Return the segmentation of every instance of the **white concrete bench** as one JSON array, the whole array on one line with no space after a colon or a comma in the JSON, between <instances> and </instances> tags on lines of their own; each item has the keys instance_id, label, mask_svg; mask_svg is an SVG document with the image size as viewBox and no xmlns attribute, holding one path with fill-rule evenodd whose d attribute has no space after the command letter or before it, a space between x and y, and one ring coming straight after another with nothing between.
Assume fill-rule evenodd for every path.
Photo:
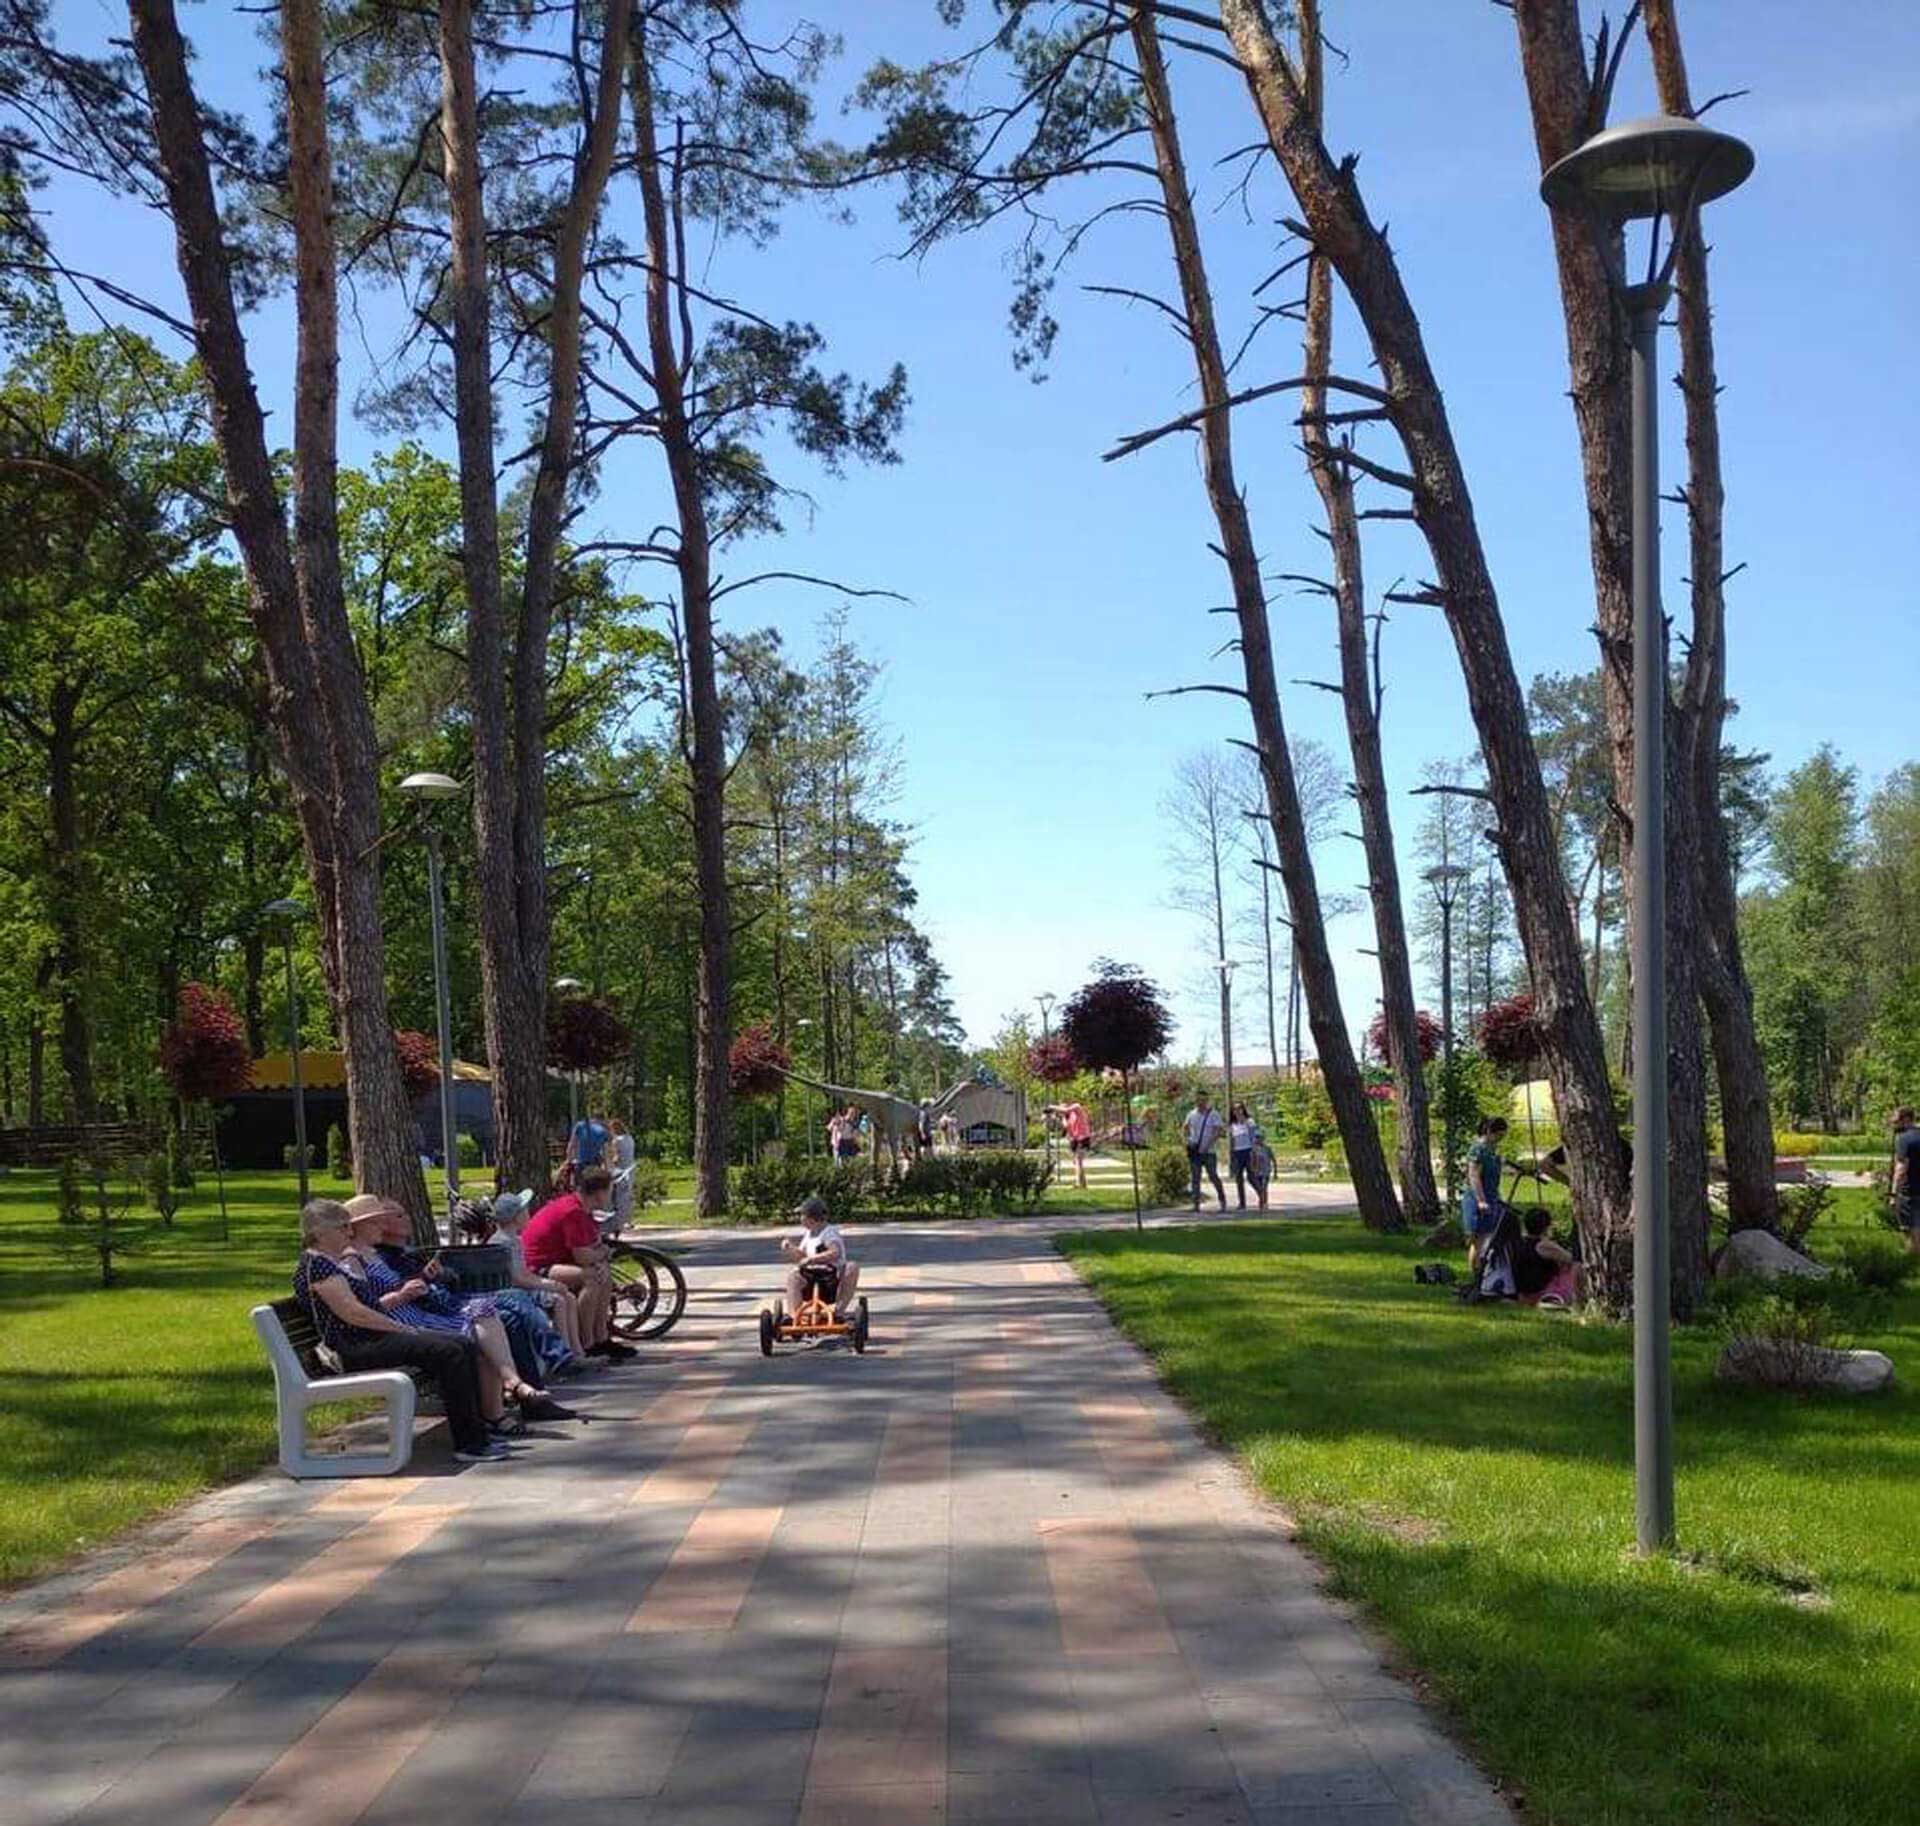
<instances>
[{"instance_id":1,"label":"white concrete bench","mask_svg":"<svg viewBox=\"0 0 1920 1826\"><path fill-rule=\"evenodd\" d=\"M315 1353L319 1341L310 1317L297 1300L287 1300L253 1307L251 1319L272 1364L277 1392L280 1466L293 1479L394 1475L405 1467L411 1457L417 1394L413 1380L401 1370L327 1376ZM315 1454L307 1448L306 1417L315 1406L357 1399L378 1399L385 1404L389 1438L386 1451Z\"/></svg>"}]
</instances>

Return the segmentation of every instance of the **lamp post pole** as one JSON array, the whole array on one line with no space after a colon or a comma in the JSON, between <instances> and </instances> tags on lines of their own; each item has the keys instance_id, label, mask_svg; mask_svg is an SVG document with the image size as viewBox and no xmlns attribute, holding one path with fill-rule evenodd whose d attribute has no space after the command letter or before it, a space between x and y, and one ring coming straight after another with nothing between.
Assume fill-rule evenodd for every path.
<instances>
[{"instance_id":1,"label":"lamp post pole","mask_svg":"<svg viewBox=\"0 0 1920 1826\"><path fill-rule=\"evenodd\" d=\"M443 856L440 831L429 810L424 836L429 868L429 894L437 1011L440 1125L447 1198L447 1241L456 1241L451 1210L458 1193L458 1163L455 1130L449 974L445 926ZM429 803L455 796L460 790L458 783L446 775L431 773L412 774L400 783L402 791Z\"/></svg>"},{"instance_id":2,"label":"lamp post pole","mask_svg":"<svg viewBox=\"0 0 1920 1826\"><path fill-rule=\"evenodd\" d=\"M579 1074L575 1068L567 1067L567 1076L569 1095L569 1142L580 1120L579 1099ZM585 987L579 979L568 976L556 980L553 986L555 991L564 995L578 994Z\"/></svg>"},{"instance_id":3,"label":"lamp post pole","mask_svg":"<svg viewBox=\"0 0 1920 1826\"><path fill-rule=\"evenodd\" d=\"M1665 784L1666 631L1660 607L1656 366L1658 325L1678 253L1702 204L1735 189L1752 172L1754 154L1743 142L1689 119L1661 115L1603 130L1560 159L1541 178L1541 194L1551 208L1580 211L1598 230L1629 326L1632 446L1633 782L1632 972L1635 1442L1637 1540L1642 1553L1661 1552L1675 1543L1670 1344L1671 1233L1668 1197L1668 1036L1666 995ZM1652 222L1647 279L1629 285L1618 250L1626 223L1640 218ZM1670 246L1657 265L1659 221L1671 222Z\"/></svg>"},{"instance_id":4,"label":"lamp post pole","mask_svg":"<svg viewBox=\"0 0 1920 1826\"><path fill-rule=\"evenodd\" d=\"M1231 1000L1231 986L1237 960L1222 957L1214 965L1220 977L1224 1092L1224 1101L1229 1115L1232 1109L1234 1085L1233 1066Z\"/></svg>"},{"instance_id":5,"label":"lamp post pole","mask_svg":"<svg viewBox=\"0 0 1920 1826\"><path fill-rule=\"evenodd\" d=\"M264 911L282 920L289 1035L289 1074L292 1093L299 1202L304 1209L310 1195L307 1128L302 1071L301 1040L293 950L293 921L305 911L299 901L284 899L269 904Z\"/></svg>"},{"instance_id":6,"label":"lamp post pole","mask_svg":"<svg viewBox=\"0 0 1920 1826\"><path fill-rule=\"evenodd\" d=\"M1043 1057L1050 1057L1050 1011L1057 997L1050 993L1042 993L1035 998L1041 1012L1043 1028ZM1053 1158L1053 1139L1051 1118L1047 1116L1043 1104L1043 1157L1050 1164Z\"/></svg>"},{"instance_id":7,"label":"lamp post pole","mask_svg":"<svg viewBox=\"0 0 1920 1826\"><path fill-rule=\"evenodd\" d=\"M1443 864L1425 871L1424 879L1432 886L1442 917L1442 1040L1443 1048L1442 1115L1445 1184L1449 1210L1458 1209L1457 1137L1453 1066L1454 1052L1454 1026L1452 996L1452 913L1461 880L1468 872L1459 864Z\"/></svg>"}]
</instances>

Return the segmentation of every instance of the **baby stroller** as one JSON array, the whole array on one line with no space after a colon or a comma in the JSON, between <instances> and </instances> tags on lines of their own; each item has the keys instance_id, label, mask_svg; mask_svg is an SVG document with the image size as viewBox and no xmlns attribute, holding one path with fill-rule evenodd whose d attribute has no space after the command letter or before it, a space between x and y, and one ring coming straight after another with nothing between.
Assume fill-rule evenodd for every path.
<instances>
[{"instance_id":1,"label":"baby stroller","mask_svg":"<svg viewBox=\"0 0 1920 1826\"><path fill-rule=\"evenodd\" d=\"M1512 1205L1502 1202L1493 1231L1483 1240L1477 1275L1459 1288L1459 1298L1469 1303L1493 1299L1518 1297L1513 1263L1522 1228Z\"/></svg>"}]
</instances>

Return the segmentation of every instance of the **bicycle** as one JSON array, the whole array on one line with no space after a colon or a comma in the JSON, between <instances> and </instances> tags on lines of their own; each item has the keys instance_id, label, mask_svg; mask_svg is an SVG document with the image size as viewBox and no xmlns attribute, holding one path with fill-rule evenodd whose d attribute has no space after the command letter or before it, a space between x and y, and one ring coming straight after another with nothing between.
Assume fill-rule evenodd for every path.
<instances>
[{"instance_id":1,"label":"bicycle","mask_svg":"<svg viewBox=\"0 0 1920 1826\"><path fill-rule=\"evenodd\" d=\"M620 1239L618 1222L603 1227L602 1235L609 1248L609 1271L613 1285L613 1305L609 1325L614 1336L627 1343L662 1338L684 1315L689 1290L685 1275L671 1253L658 1247Z\"/></svg>"}]
</instances>

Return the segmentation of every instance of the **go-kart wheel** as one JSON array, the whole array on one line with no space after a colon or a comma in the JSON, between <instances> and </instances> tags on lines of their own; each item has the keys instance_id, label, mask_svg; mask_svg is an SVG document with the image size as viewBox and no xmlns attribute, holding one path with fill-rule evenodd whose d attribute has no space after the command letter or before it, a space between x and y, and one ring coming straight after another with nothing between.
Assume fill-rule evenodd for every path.
<instances>
[{"instance_id":1,"label":"go-kart wheel","mask_svg":"<svg viewBox=\"0 0 1920 1826\"><path fill-rule=\"evenodd\" d=\"M864 1354L869 1339L869 1311L866 1296L860 1296L857 1301L850 1335L854 1351L858 1354Z\"/></svg>"},{"instance_id":2,"label":"go-kart wheel","mask_svg":"<svg viewBox=\"0 0 1920 1826\"><path fill-rule=\"evenodd\" d=\"M759 1345L762 1356L770 1358L773 1354L776 1322L774 1313L763 1308L759 1315Z\"/></svg>"}]
</instances>

